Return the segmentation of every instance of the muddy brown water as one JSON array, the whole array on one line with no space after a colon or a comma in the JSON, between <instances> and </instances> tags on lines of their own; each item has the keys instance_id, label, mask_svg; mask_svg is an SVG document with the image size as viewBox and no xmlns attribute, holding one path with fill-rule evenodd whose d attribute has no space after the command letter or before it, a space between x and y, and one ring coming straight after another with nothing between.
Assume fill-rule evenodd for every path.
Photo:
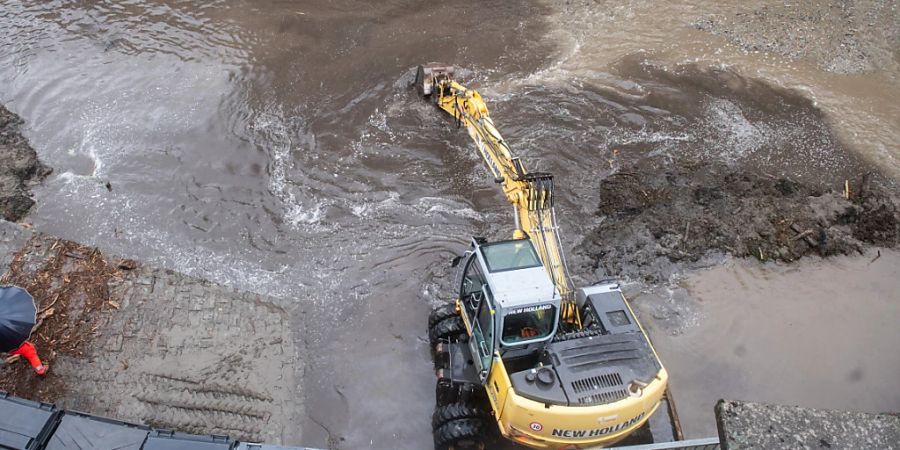
<instances>
[{"instance_id":1,"label":"muddy brown water","mask_svg":"<svg viewBox=\"0 0 900 450\"><path fill-rule=\"evenodd\" d=\"M894 319L900 315L895 281L900 273L900 253L894 250L870 251L864 258L836 257L828 260L810 259L793 266L769 264L762 266L754 262L737 260L688 276L681 284L688 296L680 299L679 312L684 319L676 322L653 321L650 333L672 376L672 383L685 433L689 436L716 435L716 428L712 405L722 397L830 409L878 412L896 412L900 406L900 395L895 390L879 388L892 384L900 370L900 355L893 350L897 337ZM668 300L648 295L637 299L639 310L651 316L666 308Z\"/></svg>"},{"instance_id":2,"label":"muddy brown water","mask_svg":"<svg viewBox=\"0 0 900 450\"><path fill-rule=\"evenodd\" d=\"M711 14L733 14L764 2L568 2L562 5L515 1L492 4L459 0L444 2L277 1L157 2L54 2L34 4L0 0L0 101L25 119L28 139L56 173L36 190L38 205L30 217L37 229L104 248L108 251L278 298L296 313L295 332L312 354L303 374L308 421L302 426L305 445L341 448L427 448L431 442L429 420L433 405L433 382L423 321L433 303L451 298L448 261L473 236L506 237L511 227L510 212L463 134L408 88L416 64L437 60L461 65L460 75L487 96L499 127L531 169L554 171L560 181L558 214L573 267L586 266L576 246L596 224L597 182L630 161L650 155L725 162L832 187L874 162L889 177L898 171L898 106L884 96L898 87L896 64L889 59L871 72L839 76L820 70L815 64L748 52L691 24ZM578 282L592 281L592 273L575 273Z\"/></svg>"}]
</instances>

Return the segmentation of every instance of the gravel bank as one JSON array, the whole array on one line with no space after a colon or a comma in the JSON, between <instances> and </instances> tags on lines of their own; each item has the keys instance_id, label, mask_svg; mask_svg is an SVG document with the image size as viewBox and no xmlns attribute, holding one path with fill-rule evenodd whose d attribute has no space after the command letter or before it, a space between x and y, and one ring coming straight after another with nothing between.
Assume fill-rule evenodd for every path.
<instances>
[{"instance_id":1,"label":"gravel bank","mask_svg":"<svg viewBox=\"0 0 900 450\"><path fill-rule=\"evenodd\" d=\"M10 221L17 221L22 219L28 212L35 202L30 197L29 186L42 180L51 172L50 168L44 165L39 161L35 152L21 133L22 120L15 114L0 105L0 218Z\"/></svg>"},{"instance_id":2,"label":"gravel bank","mask_svg":"<svg viewBox=\"0 0 900 450\"><path fill-rule=\"evenodd\" d=\"M695 27L721 36L749 51L763 51L775 53L797 60L809 60L822 69L833 73L846 74L869 72L875 70L890 70L896 66L900 57L900 21L897 2L892 0L862 0L858 1L833 0L821 2L781 2L756 8L751 10L705 17L694 22Z\"/></svg>"},{"instance_id":3,"label":"gravel bank","mask_svg":"<svg viewBox=\"0 0 900 450\"><path fill-rule=\"evenodd\" d=\"M774 450L804 448L870 448L893 449L900 447L900 416L889 414L871 414L775 405L751 402L721 400L716 406L716 412L722 448L726 450L753 449L763 448Z\"/></svg>"}]
</instances>

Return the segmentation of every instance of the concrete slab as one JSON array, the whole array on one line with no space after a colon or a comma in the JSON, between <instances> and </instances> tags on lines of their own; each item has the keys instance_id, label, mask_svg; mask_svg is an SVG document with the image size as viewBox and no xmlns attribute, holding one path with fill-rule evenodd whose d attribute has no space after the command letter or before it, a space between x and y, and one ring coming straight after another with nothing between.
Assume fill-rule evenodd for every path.
<instances>
[{"instance_id":1,"label":"concrete slab","mask_svg":"<svg viewBox=\"0 0 900 450\"><path fill-rule=\"evenodd\" d=\"M296 427L304 413L304 392L300 384L304 371L305 346L293 338L290 314L271 298L243 292L171 271L137 265L134 269L118 269L106 282L106 304L91 311L91 318L81 318L77 299L85 294L78 290L67 306L62 299L54 306L57 318L61 315L71 320L92 320L82 346L64 351L53 346L54 336L47 336L39 350L51 363L51 375L40 381L42 388L16 393L21 396L54 396L38 400L54 402L62 407L188 433L227 435L236 440L293 445L300 444L300 427ZM63 286L83 280L73 263L56 264L53 259L71 261L80 255L57 255L66 242L7 223L0 223L0 267L6 272L13 257L17 258L15 280L29 282L29 276L51 278L45 285ZM47 299L36 297L39 309L46 307ZM39 331L43 335L55 332L45 324ZM76 323L65 330L83 333ZM106 264L117 259L101 254ZM32 377L26 370L22 376Z\"/></svg>"}]
</instances>

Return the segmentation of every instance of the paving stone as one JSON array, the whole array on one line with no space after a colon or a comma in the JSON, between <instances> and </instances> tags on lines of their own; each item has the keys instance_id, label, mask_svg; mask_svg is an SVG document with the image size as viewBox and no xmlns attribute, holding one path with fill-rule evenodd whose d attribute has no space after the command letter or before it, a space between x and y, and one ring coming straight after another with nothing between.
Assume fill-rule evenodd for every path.
<instances>
[{"instance_id":1,"label":"paving stone","mask_svg":"<svg viewBox=\"0 0 900 450\"><path fill-rule=\"evenodd\" d=\"M298 388L302 379L305 348L293 338L290 315L273 300L167 270L139 265L108 285L110 298L119 305L99 322L97 332L82 358L59 354L53 365L53 374L67 384L63 398L51 399L61 406L148 425L199 434L224 434L240 440L278 444L298 444L301 440L299 424L304 411L304 391ZM0 220L0 274L6 272L14 254L35 234L30 230ZM24 259L28 270L36 270L48 256L56 237L37 235L38 239ZM115 257L104 255L107 261L116 261Z\"/></svg>"}]
</instances>

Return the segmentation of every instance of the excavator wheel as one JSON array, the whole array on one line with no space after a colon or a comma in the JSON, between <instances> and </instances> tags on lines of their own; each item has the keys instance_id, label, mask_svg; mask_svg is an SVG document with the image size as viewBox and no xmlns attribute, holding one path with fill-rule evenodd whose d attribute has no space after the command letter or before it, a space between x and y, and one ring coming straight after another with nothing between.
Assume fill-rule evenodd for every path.
<instances>
[{"instance_id":1,"label":"excavator wheel","mask_svg":"<svg viewBox=\"0 0 900 450\"><path fill-rule=\"evenodd\" d=\"M458 314L455 303L448 303L434 308L430 314L428 323L429 329L439 322L445 319L450 317L457 316Z\"/></svg>"},{"instance_id":2,"label":"excavator wheel","mask_svg":"<svg viewBox=\"0 0 900 450\"><path fill-rule=\"evenodd\" d=\"M483 450L485 447L482 439L486 428L483 421L479 419L461 419L448 422L439 428L434 433L435 450Z\"/></svg>"},{"instance_id":3,"label":"excavator wheel","mask_svg":"<svg viewBox=\"0 0 900 450\"><path fill-rule=\"evenodd\" d=\"M446 318L438 322L433 326L429 328L429 339L430 337L431 348L435 348L438 342L442 340L449 340L458 339L466 335L466 329L461 317L457 315L455 316Z\"/></svg>"},{"instance_id":4,"label":"excavator wheel","mask_svg":"<svg viewBox=\"0 0 900 450\"><path fill-rule=\"evenodd\" d=\"M468 419L475 419L484 420L488 417L488 413L483 409L471 404L456 402L443 406L437 407L432 418L432 426L435 431L445 424L455 420Z\"/></svg>"}]
</instances>

